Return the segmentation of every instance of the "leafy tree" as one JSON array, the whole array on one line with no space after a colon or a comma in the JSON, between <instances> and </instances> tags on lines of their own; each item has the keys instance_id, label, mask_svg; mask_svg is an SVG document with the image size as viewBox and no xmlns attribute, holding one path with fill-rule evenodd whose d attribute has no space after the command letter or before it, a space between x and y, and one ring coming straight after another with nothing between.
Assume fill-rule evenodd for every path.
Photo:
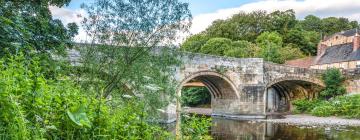
<instances>
[{"instance_id":1,"label":"leafy tree","mask_svg":"<svg viewBox=\"0 0 360 140\"><path fill-rule=\"evenodd\" d=\"M317 44L320 40L320 37L318 33L313 31L308 31L296 29L292 29L285 35L284 39L284 43L287 44L292 44L294 48L295 47L298 48L305 54L312 55L316 55L317 45ZM297 46L294 46L295 45Z\"/></svg>"},{"instance_id":2,"label":"leafy tree","mask_svg":"<svg viewBox=\"0 0 360 140\"><path fill-rule=\"evenodd\" d=\"M276 43L270 46L277 46L280 55L284 53L280 51L288 51L293 48L298 48L291 51L296 51L300 49L303 53L295 53L300 56L282 57L285 59L304 57L299 54L312 55L316 55L317 45L322 37L341 31L359 27L358 21L350 21L345 18L341 18L331 17L322 19L313 15L306 16L304 20L300 20L296 19L294 10L288 10L284 11L276 11L271 13L267 13L264 11L257 11L249 13L241 12L232 16L231 18L224 20L216 20L204 32L200 33L207 36L206 40L213 38L227 38L236 41L246 41L256 43L258 47L236 48L237 47L230 49L226 48L224 54L220 53L224 50L219 49L217 53L212 52L211 54L223 55L237 57L261 57L265 55L265 52L270 52L268 51L262 50L262 55L253 55L259 47L264 47L268 43ZM195 44L191 39L190 42L187 41L183 44L192 44L191 48L195 50L203 46L203 43ZM247 55L245 51L251 51L252 55ZM281 40L271 37L271 36L283 38ZM283 62L286 60L276 60L276 62ZM290 45L290 48L280 49ZM268 38L261 37L261 35L269 37ZM264 40L270 40L273 42L268 42ZM190 47L190 45L184 45L182 46ZM192 51L189 47L185 49ZM275 48L270 49L277 52ZM264 44L259 44L259 42L266 43ZM259 37L261 41L257 40ZM274 34L269 36L270 33Z\"/></svg>"},{"instance_id":3,"label":"leafy tree","mask_svg":"<svg viewBox=\"0 0 360 140\"><path fill-rule=\"evenodd\" d=\"M265 32L263 33L256 38L256 43L262 48L266 48L268 44L270 44L278 46L282 46L283 42L283 40L280 34L276 32Z\"/></svg>"},{"instance_id":4,"label":"leafy tree","mask_svg":"<svg viewBox=\"0 0 360 140\"><path fill-rule=\"evenodd\" d=\"M205 34L200 34L202 33L198 34L188 37L185 42L181 45L181 50L190 52L199 53L201 51L201 47L209 40L209 37Z\"/></svg>"},{"instance_id":5,"label":"leafy tree","mask_svg":"<svg viewBox=\"0 0 360 140\"><path fill-rule=\"evenodd\" d=\"M360 26L358 25L354 27L353 24L355 23L350 24L349 20L346 18L339 17L341 18L333 17L330 17L322 19L323 32L327 35L331 35L338 32L355 28L357 28Z\"/></svg>"},{"instance_id":6,"label":"leafy tree","mask_svg":"<svg viewBox=\"0 0 360 140\"><path fill-rule=\"evenodd\" d=\"M246 40L252 42L254 41L259 34L264 31L267 25L268 17L265 11L256 11L249 13L241 12L238 14L233 15L232 17L226 20L220 20L214 21L212 25L206 29L206 34L211 37L214 38L219 37L224 38L228 38L232 40Z\"/></svg>"},{"instance_id":7,"label":"leafy tree","mask_svg":"<svg viewBox=\"0 0 360 140\"><path fill-rule=\"evenodd\" d=\"M65 5L69 4L70 0L49 0L37 1L19 0L5 1L1 0L0 3L1 6L0 11L0 44L1 48L0 52L0 56L4 56L6 53L14 54L20 51L27 53L31 50L36 50L36 52L46 54L50 53L64 54L66 48L71 46L72 42L72 38L77 34L77 25L73 23L68 24L69 29L65 28L61 21L52 19L51 12L50 14L49 6L56 6L61 7Z\"/></svg>"},{"instance_id":8,"label":"leafy tree","mask_svg":"<svg viewBox=\"0 0 360 140\"><path fill-rule=\"evenodd\" d=\"M267 47L262 47L261 54L260 53L261 58L264 58L264 60L273 62L278 63L283 63L282 56L280 50L281 50L281 46L276 45L275 43L270 42L265 46Z\"/></svg>"},{"instance_id":9,"label":"leafy tree","mask_svg":"<svg viewBox=\"0 0 360 140\"><path fill-rule=\"evenodd\" d=\"M224 55L224 51L231 47L231 40L226 38L213 38L209 40L201 47L201 52L207 54L220 55Z\"/></svg>"},{"instance_id":10,"label":"leafy tree","mask_svg":"<svg viewBox=\"0 0 360 140\"><path fill-rule=\"evenodd\" d=\"M305 17L304 20L300 21L298 25L298 26L302 26L297 28L300 28L307 31L315 31L321 33L324 27L322 25L322 20L318 17L313 15L309 15Z\"/></svg>"},{"instance_id":11,"label":"leafy tree","mask_svg":"<svg viewBox=\"0 0 360 140\"><path fill-rule=\"evenodd\" d=\"M230 48L224 52L225 56L233 57L244 58L250 58L259 57L261 49L257 45L247 41L235 41L231 43L231 48Z\"/></svg>"},{"instance_id":12,"label":"leafy tree","mask_svg":"<svg viewBox=\"0 0 360 140\"><path fill-rule=\"evenodd\" d=\"M167 57L162 57L161 51L159 56L154 56L149 52L156 51L157 46L169 46L176 37L179 32L187 31L191 22L191 14L187 3L183 3L176 0L110 0L106 1L102 0L97 0L89 5L82 6L88 12L88 18L84 18L84 28L87 33L92 39L91 45L84 47L83 56L84 61L82 71L83 75L89 79L87 82L95 89L100 101L110 97L123 96L127 97L144 96L135 102L141 104L144 112L152 112L154 115L160 113L152 109L159 109L159 106L164 106L163 102L170 100L168 93L176 93L170 91L174 86L168 77L172 72L169 66L177 62L173 59L173 53L168 53ZM180 112L177 112L177 138L181 138L180 123ZM136 117L146 120L151 118L141 115ZM102 125L100 120L96 125ZM101 111L97 117L101 118ZM88 87L85 82L83 87ZM101 109L101 104L96 108ZM95 43L101 44L103 45L95 45ZM179 107L176 111L180 111Z\"/></svg>"},{"instance_id":13,"label":"leafy tree","mask_svg":"<svg viewBox=\"0 0 360 140\"><path fill-rule=\"evenodd\" d=\"M332 69L327 69L325 73L322 75L322 79L325 85L325 88L320 94L321 97L328 100L329 99L336 96L345 94L346 92L346 90L344 86L343 85L344 80L345 82L345 78L341 73L339 69L331 68Z\"/></svg>"},{"instance_id":14,"label":"leafy tree","mask_svg":"<svg viewBox=\"0 0 360 140\"><path fill-rule=\"evenodd\" d=\"M275 31L281 34L285 34L297 24L297 22L294 10L287 10L285 11L276 11L269 14L269 23L267 31Z\"/></svg>"},{"instance_id":15,"label":"leafy tree","mask_svg":"<svg viewBox=\"0 0 360 140\"><path fill-rule=\"evenodd\" d=\"M305 57L305 56L301 50L299 48L292 44L288 44L287 46L283 47L279 50L280 54L280 58L281 58L279 62L280 63L285 63L286 60L291 60Z\"/></svg>"}]
</instances>

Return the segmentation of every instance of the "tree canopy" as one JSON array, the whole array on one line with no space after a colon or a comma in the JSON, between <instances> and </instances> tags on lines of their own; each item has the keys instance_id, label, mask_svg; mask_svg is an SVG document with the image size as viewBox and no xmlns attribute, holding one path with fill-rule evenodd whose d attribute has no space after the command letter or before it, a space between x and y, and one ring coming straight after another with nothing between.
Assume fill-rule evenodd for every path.
<instances>
[{"instance_id":1,"label":"tree canopy","mask_svg":"<svg viewBox=\"0 0 360 140\"><path fill-rule=\"evenodd\" d=\"M317 45L322 37L334 34L334 33L355 28L359 28L359 23L356 21L351 21L346 18L331 17L321 18L310 14L303 19L296 19L295 12L292 10L287 10L285 11L275 11L271 13L268 13L264 11L256 11L248 13L241 12L232 16L231 18L223 20L216 20L203 32L190 36L181 46L181 50L199 53L206 53L226 56L239 57L261 57L277 63L283 63L287 60L292 59L299 58L307 56L316 55ZM218 39L222 37L222 40L229 39L227 42L231 41L236 43L227 43L228 45L217 45L211 51L207 49L199 49L205 46L210 49L209 44L214 44L214 38ZM238 44L237 45L242 47L234 47L234 44Z\"/></svg>"},{"instance_id":2,"label":"tree canopy","mask_svg":"<svg viewBox=\"0 0 360 140\"><path fill-rule=\"evenodd\" d=\"M30 49L40 53L49 53L49 51L55 52L59 54L63 54L65 49L66 48L71 46L72 39L77 33L78 26L74 23L70 23L66 28L59 19L53 19L50 11L48 6L56 6L61 7L65 5L69 4L70 0L46 0L38 1L18 0L6 1L0 0L0 44L1 48L0 53L0 57L6 53L12 54L17 53L22 50L26 50L27 53Z\"/></svg>"}]
</instances>

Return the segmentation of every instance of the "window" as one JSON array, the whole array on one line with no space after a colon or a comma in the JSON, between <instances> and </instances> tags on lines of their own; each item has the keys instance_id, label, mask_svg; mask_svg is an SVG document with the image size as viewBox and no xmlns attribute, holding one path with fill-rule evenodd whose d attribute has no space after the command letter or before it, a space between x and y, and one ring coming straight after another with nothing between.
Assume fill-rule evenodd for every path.
<instances>
[{"instance_id":1,"label":"window","mask_svg":"<svg viewBox=\"0 0 360 140\"><path fill-rule=\"evenodd\" d=\"M356 64L356 68L360 68L360 61L357 61Z\"/></svg>"},{"instance_id":2,"label":"window","mask_svg":"<svg viewBox=\"0 0 360 140\"><path fill-rule=\"evenodd\" d=\"M347 68L345 62L341 63L340 64L340 68L346 69Z\"/></svg>"}]
</instances>

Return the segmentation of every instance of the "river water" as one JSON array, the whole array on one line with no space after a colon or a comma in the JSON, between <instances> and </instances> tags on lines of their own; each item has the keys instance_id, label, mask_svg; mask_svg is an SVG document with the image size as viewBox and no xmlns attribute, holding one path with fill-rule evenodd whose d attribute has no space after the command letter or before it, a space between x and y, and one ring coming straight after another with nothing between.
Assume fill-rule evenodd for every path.
<instances>
[{"instance_id":1,"label":"river water","mask_svg":"<svg viewBox=\"0 0 360 140\"><path fill-rule=\"evenodd\" d=\"M268 122L242 121L244 120L234 120L223 118L212 118L212 123L211 134L215 140L360 140L360 127L319 127L311 126L313 127L298 126L283 124L279 124Z\"/></svg>"}]
</instances>

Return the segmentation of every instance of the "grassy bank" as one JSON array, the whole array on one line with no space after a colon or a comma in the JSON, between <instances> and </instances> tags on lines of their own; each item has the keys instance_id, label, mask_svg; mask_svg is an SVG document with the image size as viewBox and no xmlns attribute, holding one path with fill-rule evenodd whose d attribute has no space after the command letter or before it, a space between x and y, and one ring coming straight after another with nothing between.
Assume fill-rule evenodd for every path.
<instances>
[{"instance_id":1,"label":"grassy bank","mask_svg":"<svg viewBox=\"0 0 360 140\"><path fill-rule=\"evenodd\" d=\"M310 114L315 116L319 116L323 117L328 116L336 116L348 118L353 118L360 119L360 94L356 95L340 96L327 100L297 100L292 103L295 107L295 112L298 113L303 113Z\"/></svg>"}]
</instances>

